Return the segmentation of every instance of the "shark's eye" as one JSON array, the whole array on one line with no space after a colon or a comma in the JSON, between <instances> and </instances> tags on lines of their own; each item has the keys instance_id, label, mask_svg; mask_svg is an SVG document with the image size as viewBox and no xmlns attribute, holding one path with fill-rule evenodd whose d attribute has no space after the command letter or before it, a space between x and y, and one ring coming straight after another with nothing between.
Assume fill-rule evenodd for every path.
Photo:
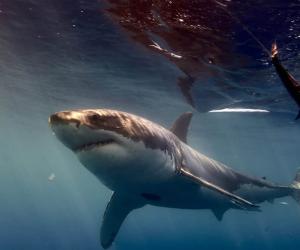
<instances>
[{"instance_id":1,"label":"shark's eye","mask_svg":"<svg viewBox=\"0 0 300 250\"><path fill-rule=\"evenodd\" d=\"M89 115L89 117L88 117L91 122L95 122L99 120L100 116L97 114L91 114L93 115Z\"/></svg>"}]
</instances>

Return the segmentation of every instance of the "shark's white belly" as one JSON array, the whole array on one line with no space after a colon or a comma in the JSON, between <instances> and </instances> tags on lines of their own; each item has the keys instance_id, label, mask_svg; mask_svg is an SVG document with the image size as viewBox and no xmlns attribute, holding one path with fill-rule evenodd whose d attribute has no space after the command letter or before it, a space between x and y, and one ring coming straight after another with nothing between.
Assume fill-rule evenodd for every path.
<instances>
[{"instance_id":1,"label":"shark's white belly","mask_svg":"<svg viewBox=\"0 0 300 250\"><path fill-rule=\"evenodd\" d=\"M174 178L175 172L175 165L172 156L158 149L145 148L142 142L137 142L139 143L132 142L132 146L126 148L115 145L108 145L104 150L102 147L100 152L97 148L91 151L87 154L78 155L80 160L85 167L90 171L105 185L112 190L125 192L136 193L143 189L150 190L156 189L161 185L168 182L170 179ZM116 151L115 154L111 152Z\"/></svg>"},{"instance_id":2,"label":"shark's white belly","mask_svg":"<svg viewBox=\"0 0 300 250\"><path fill-rule=\"evenodd\" d=\"M180 208L208 208L225 201L222 197L208 190L204 190L198 185L194 183L182 176L176 173L176 168L173 157L167 153L159 149L145 148L143 144L133 142L131 147L121 148L113 144L108 146L100 152L96 149L85 155L79 155L79 158L83 165L90 171L106 186L113 191L126 193L143 198L147 203L158 206ZM113 155L112 151L117 151ZM135 154L135 158L130 157Z\"/></svg>"}]
</instances>

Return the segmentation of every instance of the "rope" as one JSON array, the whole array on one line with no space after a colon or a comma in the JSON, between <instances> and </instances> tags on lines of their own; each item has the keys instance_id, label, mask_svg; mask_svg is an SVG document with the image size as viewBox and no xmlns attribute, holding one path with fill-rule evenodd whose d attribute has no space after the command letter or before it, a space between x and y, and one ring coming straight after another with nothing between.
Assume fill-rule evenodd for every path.
<instances>
[{"instance_id":1,"label":"rope","mask_svg":"<svg viewBox=\"0 0 300 250\"><path fill-rule=\"evenodd\" d=\"M248 27L237 17L230 12L226 7L227 7L226 5L219 2L215 0L211 0L220 6L229 16L239 24L240 24L245 31L253 38L265 53L270 57L271 57L271 53L270 52L262 42L256 37L254 33L250 31Z\"/></svg>"}]
</instances>

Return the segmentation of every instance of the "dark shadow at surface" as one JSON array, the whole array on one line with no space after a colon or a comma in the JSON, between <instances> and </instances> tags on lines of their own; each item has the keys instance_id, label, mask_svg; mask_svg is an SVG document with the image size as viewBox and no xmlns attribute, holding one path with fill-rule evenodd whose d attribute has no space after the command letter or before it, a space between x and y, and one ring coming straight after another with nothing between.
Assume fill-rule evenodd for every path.
<instances>
[{"instance_id":1,"label":"dark shadow at surface","mask_svg":"<svg viewBox=\"0 0 300 250\"><path fill-rule=\"evenodd\" d=\"M266 87L265 82L249 91L252 81L265 81L253 75L255 71L269 68L268 60L259 47L244 30L241 24L236 22L223 8L224 7L253 31L267 46L276 38L287 47L291 45L295 48L300 47L292 41L290 33L291 28L299 31L299 25L294 25L300 21L292 19L299 9L299 5L293 1L289 1L284 4L280 1L219 1L219 4L212 0L198 1L183 0L177 1L169 1L149 0L145 1L133 0L122 1L118 0L107 0L106 13L127 33L137 42L150 50L160 54L179 68L187 76L178 78L179 88L187 103L192 106L203 105L197 95L192 93L192 85L209 81L213 79L211 90L221 91L229 86L227 81L232 81L239 85L239 98L229 92L225 94L241 103L239 99L243 95L243 101L248 102L252 100L254 95L259 96L259 102L265 98L265 102L271 103L276 100L262 94L260 88ZM241 69L247 69L239 74ZM276 25L276 32L273 31ZM233 77L233 73L238 75Z\"/></svg>"}]
</instances>

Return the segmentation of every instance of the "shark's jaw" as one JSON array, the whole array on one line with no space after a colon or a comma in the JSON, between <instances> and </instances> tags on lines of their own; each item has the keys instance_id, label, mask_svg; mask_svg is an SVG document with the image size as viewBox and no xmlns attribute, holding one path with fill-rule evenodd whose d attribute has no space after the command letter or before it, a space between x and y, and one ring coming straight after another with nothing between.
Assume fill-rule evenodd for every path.
<instances>
[{"instance_id":1,"label":"shark's jaw","mask_svg":"<svg viewBox=\"0 0 300 250\"><path fill-rule=\"evenodd\" d=\"M75 153L81 162L88 168L95 164L100 165L103 158L107 157L114 158L124 156L125 152L128 148L124 137L114 131L102 129L91 125L90 123L86 122L88 118L84 114L79 111L73 112L62 112L52 115L49 119L50 126L55 136L68 148ZM89 159L94 158L92 163L86 162L87 157Z\"/></svg>"},{"instance_id":2,"label":"shark's jaw","mask_svg":"<svg viewBox=\"0 0 300 250\"><path fill-rule=\"evenodd\" d=\"M87 152L96 148L98 149L105 146L115 143L115 140L113 139L104 139L99 141L87 143L73 148L73 151L76 153Z\"/></svg>"},{"instance_id":3,"label":"shark's jaw","mask_svg":"<svg viewBox=\"0 0 300 250\"><path fill-rule=\"evenodd\" d=\"M78 126L72 122L68 124L67 123L61 124L51 124L51 127L54 134L62 143L76 154L88 153L88 152L96 150L100 150L105 147L109 146L113 144L122 144L118 134L108 131L91 129L91 128L84 125Z\"/></svg>"}]
</instances>

